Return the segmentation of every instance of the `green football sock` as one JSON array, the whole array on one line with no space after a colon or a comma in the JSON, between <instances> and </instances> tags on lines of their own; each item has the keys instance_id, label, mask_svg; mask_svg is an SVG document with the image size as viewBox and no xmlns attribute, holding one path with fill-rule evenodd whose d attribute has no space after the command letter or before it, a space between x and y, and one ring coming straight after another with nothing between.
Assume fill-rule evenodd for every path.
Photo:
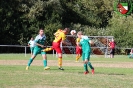
<instances>
[{"instance_id":1,"label":"green football sock","mask_svg":"<svg viewBox=\"0 0 133 88\"><path fill-rule=\"evenodd\" d=\"M88 66L92 69L94 69L90 62L88 62Z\"/></svg>"},{"instance_id":2,"label":"green football sock","mask_svg":"<svg viewBox=\"0 0 133 88\"><path fill-rule=\"evenodd\" d=\"M87 64L84 64L84 70L87 71L88 71L88 69Z\"/></svg>"},{"instance_id":3,"label":"green football sock","mask_svg":"<svg viewBox=\"0 0 133 88\"><path fill-rule=\"evenodd\" d=\"M47 60L43 60L44 67L48 66L47 65Z\"/></svg>"},{"instance_id":4,"label":"green football sock","mask_svg":"<svg viewBox=\"0 0 133 88\"><path fill-rule=\"evenodd\" d=\"M33 59L31 57L28 62L28 66L30 66L30 65L33 61Z\"/></svg>"}]
</instances>

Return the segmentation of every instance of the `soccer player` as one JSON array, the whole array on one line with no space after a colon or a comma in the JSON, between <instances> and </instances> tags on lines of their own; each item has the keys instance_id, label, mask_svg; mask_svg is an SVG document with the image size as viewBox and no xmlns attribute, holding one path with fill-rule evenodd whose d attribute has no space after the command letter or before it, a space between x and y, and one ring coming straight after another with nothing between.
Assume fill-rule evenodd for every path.
<instances>
[{"instance_id":1,"label":"soccer player","mask_svg":"<svg viewBox=\"0 0 133 88\"><path fill-rule=\"evenodd\" d=\"M32 57L33 53L33 52L35 44L34 38L32 37L28 43L28 46L30 46L31 54Z\"/></svg>"},{"instance_id":2,"label":"soccer player","mask_svg":"<svg viewBox=\"0 0 133 88\"><path fill-rule=\"evenodd\" d=\"M91 69L92 70L92 74L94 74L94 67L91 64L89 60L90 60L90 53L91 53L91 48L90 48L90 44L92 44L92 42L89 40L89 38L86 36L83 35L82 31L80 31L77 33L78 38L80 38L80 43L79 44L82 47L82 59L84 64L84 70L85 70L84 74L88 74L90 72L88 71L88 66L89 66ZM89 65L87 66L87 65Z\"/></svg>"},{"instance_id":3,"label":"soccer player","mask_svg":"<svg viewBox=\"0 0 133 88\"><path fill-rule=\"evenodd\" d=\"M110 43L109 42L110 50L110 58L114 58L115 50L116 43L115 42L113 38L112 39Z\"/></svg>"},{"instance_id":4,"label":"soccer player","mask_svg":"<svg viewBox=\"0 0 133 88\"><path fill-rule=\"evenodd\" d=\"M77 63L79 59L82 55L82 49L80 45L79 47L80 39L81 38L77 38L76 41L76 61Z\"/></svg>"},{"instance_id":5,"label":"soccer player","mask_svg":"<svg viewBox=\"0 0 133 88\"><path fill-rule=\"evenodd\" d=\"M62 67L62 51L60 46L61 42L64 44L69 45L71 44L65 41L66 37L66 34L68 34L70 30L69 28L65 28L64 30L59 29L59 31L58 29L56 33L54 33L55 38L52 44L52 47L51 48L47 48L42 51L47 52L48 51L55 50L58 54L58 62L59 70L64 70Z\"/></svg>"},{"instance_id":6,"label":"soccer player","mask_svg":"<svg viewBox=\"0 0 133 88\"><path fill-rule=\"evenodd\" d=\"M79 59L82 55L82 50L80 46L79 47L80 38L77 38L76 41L76 61L77 63ZM75 30L71 30L70 34L76 36L76 31Z\"/></svg>"},{"instance_id":7,"label":"soccer player","mask_svg":"<svg viewBox=\"0 0 133 88\"><path fill-rule=\"evenodd\" d=\"M129 55L129 58L133 58L133 48L132 48Z\"/></svg>"},{"instance_id":8,"label":"soccer player","mask_svg":"<svg viewBox=\"0 0 133 88\"><path fill-rule=\"evenodd\" d=\"M43 48L44 48L44 44L46 39L46 36L44 34L44 30L42 29L39 30L39 35L36 36L35 40L35 44L36 44L33 51L33 54L29 60L27 65L26 70L28 70L31 64L37 55L37 54L41 54L43 59L44 69L45 70L47 70L51 68L47 66L47 61L46 52L42 52Z\"/></svg>"}]
</instances>

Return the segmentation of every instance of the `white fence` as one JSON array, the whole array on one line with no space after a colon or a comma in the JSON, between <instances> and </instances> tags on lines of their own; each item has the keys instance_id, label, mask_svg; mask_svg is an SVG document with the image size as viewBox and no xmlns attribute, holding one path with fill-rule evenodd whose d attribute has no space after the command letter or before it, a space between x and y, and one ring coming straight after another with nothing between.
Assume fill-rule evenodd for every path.
<instances>
[{"instance_id":1,"label":"white fence","mask_svg":"<svg viewBox=\"0 0 133 88\"><path fill-rule=\"evenodd\" d=\"M22 47L24 50L24 55L26 58L27 52L27 48L29 48L29 46L16 45L0 45L0 47L19 47L17 48ZM126 48L116 47L116 49L132 49L130 48ZM93 48L105 48L106 49L108 47L90 47ZM74 48L76 47L72 46L61 46L64 47L68 47L71 48L69 47ZM55 53L53 49L53 55L54 57L55 55L54 52ZM105 57L107 57L107 51L105 54ZM50 47L52 46L48 46L46 47ZM73 54L75 54L74 52Z\"/></svg>"},{"instance_id":2,"label":"white fence","mask_svg":"<svg viewBox=\"0 0 133 88\"><path fill-rule=\"evenodd\" d=\"M21 47L24 48L24 53L26 58L27 51L27 48L29 48L29 46L15 45L0 45L0 47L19 47L17 48ZM48 46L46 47L50 47L52 46Z\"/></svg>"}]
</instances>

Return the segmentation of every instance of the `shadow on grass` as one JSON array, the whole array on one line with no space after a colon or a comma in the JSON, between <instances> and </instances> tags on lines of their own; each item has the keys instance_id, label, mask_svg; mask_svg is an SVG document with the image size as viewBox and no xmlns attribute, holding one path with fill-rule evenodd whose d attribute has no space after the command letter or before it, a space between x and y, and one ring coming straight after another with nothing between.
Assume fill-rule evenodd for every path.
<instances>
[{"instance_id":1,"label":"shadow on grass","mask_svg":"<svg viewBox=\"0 0 133 88\"><path fill-rule=\"evenodd\" d=\"M119 74L115 73L111 73L107 75L127 75L125 74Z\"/></svg>"},{"instance_id":2,"label":"shadow on grass","mask_svg":"<svg viewBox=\"0 0 133 88\"><path fill-rule=\"evenodd\" d=\"M94 74L99 74L110 75L127 75L125 74L114 73L107 73L97 72Z\"/></svg>"}]
</instances>

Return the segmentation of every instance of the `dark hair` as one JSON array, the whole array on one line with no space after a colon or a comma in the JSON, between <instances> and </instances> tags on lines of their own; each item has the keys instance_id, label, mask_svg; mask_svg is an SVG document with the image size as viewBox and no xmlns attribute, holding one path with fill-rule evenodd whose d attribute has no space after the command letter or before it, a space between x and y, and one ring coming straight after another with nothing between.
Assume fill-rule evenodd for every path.
<instances>
[{"instance_id":1,"label":"dark hair","mask_svg":"<svg viewBox=\"0 0 133 88\"><path fill-rule=\"evenodd\" d=\"M84 32L80 31L76 34L81 35L83 35L83 33Z\"/></svg>"},{"instance_id":2,"label":"dark hair","mask_svg":"<svg viewBox=\"0 0 133 88\"><path fill-rule=\"evenodd\" d=\"M66 28L63 30L67 31L71 29L70 28Z\"/></svg>"},{"instance_id":3,"label":"dark hair","mask_svg":"<svg viewBox=\"0 0 133 88\"><path fill-rule=\"evenodd\" d=\"M42 28L40 28L39 31L41 30L45 30Z\"/></svg>"},{"instance_id":4,"label":"dark hair","mask_svg":"<svg viewBox=\"0 0 133 88\"><path fill-rule=\"evenodd\" d=\"M38 32L40 32L40 30L45 30L42 28L40 28Z\"/></svg>"}]
</instances>

